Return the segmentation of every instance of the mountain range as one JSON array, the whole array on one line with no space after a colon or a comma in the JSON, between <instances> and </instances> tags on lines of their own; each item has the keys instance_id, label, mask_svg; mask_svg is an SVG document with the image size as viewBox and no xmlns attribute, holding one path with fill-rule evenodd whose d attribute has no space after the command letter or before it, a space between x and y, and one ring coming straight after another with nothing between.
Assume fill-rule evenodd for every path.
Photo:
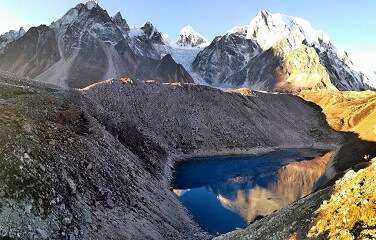
<instances>
[{"instance_id":1,"label":"mountain range","mask_svg":"<svg viewBox=\"0 0 376 240\"><path fill-rule=\"evenodd\" d=\"M22 28L18 33L14 31L0 37L0 70L10 72L21 77L54 84L66 88L81 88L105 79L128 76L140 80L154 80L166 82L198 83L223 88L248 87L255 90L292 92L304 89L360 90L373 89L376 85L366 74L356 68L346 52L338 50L331 42L326 34L313 28L310 23L300 18L262 11L247 25L234 27L223 35L217 37L210 43L189 25L183 28L176 42L171 41L150 22L146 22L142 27L131 27L119 12L112 17L94 1L87 1L71 9L62 17L48 26L44 25L31 28L25 33Z\"/></svg>"}]
</instances>

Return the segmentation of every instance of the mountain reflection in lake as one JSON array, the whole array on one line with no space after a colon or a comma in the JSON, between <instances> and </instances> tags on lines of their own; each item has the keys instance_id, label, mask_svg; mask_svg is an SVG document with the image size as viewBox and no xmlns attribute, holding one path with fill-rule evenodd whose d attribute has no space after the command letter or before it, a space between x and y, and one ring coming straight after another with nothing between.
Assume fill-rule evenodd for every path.
<instances>
[{"instance_id":1,"label":"mountain reflection in lake","mask_svg":"<svg viewBox=\"0 0 376 240\"><path fill-rule=\"evenodd\" d=\"M245 227L247 223L252 221L258 217L267 215L276 210L284 207L298 199L310 193L315 182L323 173L326 165L333 153L327 151L311 149L287 149L260 155L197 158L182 162L176 165L172 186L175 192L183 204L189 211L199 225L208 232L214 234L226 233L237 228Z\"/></svg>"}]
</instances>

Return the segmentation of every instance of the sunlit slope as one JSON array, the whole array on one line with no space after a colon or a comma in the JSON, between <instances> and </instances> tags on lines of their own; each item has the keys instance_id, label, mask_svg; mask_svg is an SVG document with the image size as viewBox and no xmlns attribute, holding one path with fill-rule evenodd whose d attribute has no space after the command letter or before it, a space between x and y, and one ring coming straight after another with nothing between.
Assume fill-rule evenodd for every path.
<instances>
[{"instance_id":1,"label":"sunlit slope","mask_svg":"<svg viewBox=\"0 0 376 240\"><path fill-rule=\"evenodd\" d=\"M327 118L329 125L336 130L341 131L349 131L357 133L363 140L376 141L376 92L372 91L356 92L341 92L325 90L319 91L303 91L299 93L299 96L308 101L313 102L321 107Z\"/></svg>"},{"instance_id":2,"label":"sunlit slope","mask_svg":"<svg viewBox=\"0 0 376 240\"><path fill-rule=\"evenodd\" d=\"M324 234L328 234L329 239L376 239L376 210L376 159L374 159L372 165L365 169L361 170L356 173L351 170L340 180L336 184L334 191L329 201L324 201L319 210L315 220L315 223L309 231L309 237L317 237Z\"/></svg>"}]
</instances>

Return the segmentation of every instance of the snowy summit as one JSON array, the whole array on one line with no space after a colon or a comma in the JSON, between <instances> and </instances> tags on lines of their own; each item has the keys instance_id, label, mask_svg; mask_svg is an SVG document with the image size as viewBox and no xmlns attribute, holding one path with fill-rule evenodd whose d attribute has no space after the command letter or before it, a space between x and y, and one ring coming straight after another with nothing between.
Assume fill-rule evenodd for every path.
<instances>
[{"instance_id":1,"label":"snowy summit","mask_svg":"<svg viewBox=\"0 0 376 240\"><path fill-rule=\"evenodd\" d=\"M185 47L205 47L208 45L208 41L199 33L194 30L190 25L188 25L181 29L181 30L180 34L176 43L178 46Z\"/></svg>"},{"instance_id":2,"label":"snowy summit","mask_svg":"<svg viewBox=\"0 0 376 240\"><path fill-rule=\"evenodd\" d=\"M255 18L251 21L249 25L243 26L238 26L231 29L228 33L238 33L246 35L246 38L254 40L265 50L271 47L278 41L286 37L293 31L297 31L303 34L309 43L318 43L322 42L329 43L329 37L322 31L314 29L311 24L307 21L303 19L296 17L288 16L283 14L277 13L273 14L265 10L264 11L259 12Z\"/></svg>"},{"instance_id":3,"label":"snowy summit","mask_svg":"<svg viewBox=\"0 0 376 240\"><path fill-rule=\"evenodd\" d=\"M99 2L96 0L89 0L84 2L88 9L90 10L97 6L99 6Z\"/></svg>"}]
</instances>

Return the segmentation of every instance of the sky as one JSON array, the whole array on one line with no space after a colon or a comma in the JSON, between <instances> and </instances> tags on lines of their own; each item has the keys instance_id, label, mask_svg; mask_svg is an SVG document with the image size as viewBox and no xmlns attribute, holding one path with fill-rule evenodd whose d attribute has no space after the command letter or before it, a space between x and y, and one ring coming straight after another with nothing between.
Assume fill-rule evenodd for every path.
<instances>
[{"instance_id":1,"label":"sky","mask_svg":"<svg viewBox=\"0 0 376 240\"><path fill-rule=\"evenodd\" d=\"M183 26L189 24L197 31L210 40L237 25L246 25L262 10L267 10L273 13L282 13L303 18L311 22L314 27L322 30L330 36L331 40L338 48L348 51L353 58L362 65L369 65L366 67L376 70L376 65L373 60L376 56L376 0L316 0L312 1L284 0L163 0L101 0L99 4L113 16L119 10L131 26L140 26L149 19L162 33L167 33L170 38L175 39ZM0 33L23 26L27 28L43 24L49 24L63 15L69 9L82 1L74 0L0 0Z\"/></svg>"}]
</instances>

